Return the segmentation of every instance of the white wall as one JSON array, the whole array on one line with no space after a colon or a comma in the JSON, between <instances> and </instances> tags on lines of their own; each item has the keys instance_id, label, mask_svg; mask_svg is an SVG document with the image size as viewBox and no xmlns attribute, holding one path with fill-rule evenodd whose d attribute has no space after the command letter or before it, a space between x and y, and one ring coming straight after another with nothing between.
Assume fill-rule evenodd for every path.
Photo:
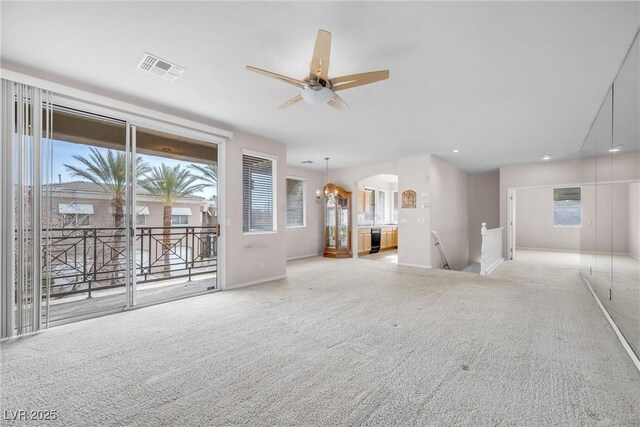
<instances>
[{"instance_id":1,"label":"white wall","mask_svg":"<svg viewBox=\"0 0 640 427\"><path fill-rule=\"evenodd\" d=\"M553 187L517 190L516 221L516 239L517 247L522 248L552 249L556 250L579 251L581 246L581 227L555 227L553 223ZM592 192L584 192L581 202L583 206L594 203Z\"/></svg>"},{"instance_id":2,"label":"white wall","mask_svg":"<svg viewBox=\"0 0 640 427\"><path fill-rule=\"evenodd\" d=\"M316 203L316 190L322 191L324 184L324 175L322 172L286 165L286 176L290 177L303 178L306 182L306 227L286 228L286 256L287 260L317 255L322 254L323 248L323 228L324 216L322 204Z\"/></svg>"},{"instance_id":3,"label":"white wall","mask_svg":"<svg viewBox=\"0 0 640 427\"><path fill-rule=\"evenodd\" d=\"M579 184L593 182L595 178L595 158L580 159L560 161L542 162L506 166L500 168L500 226L507 228L507 208L508 188L535 186L545 186ZM611 171L605 174L599 169L600 176L609 176L613 181L620 180L638 179L638 153L620 153L615 156L616 167ZM505 232L505 254L507 250L507 240Z\"/></svg>"},{"instance_id":4,"label":"white wall","mask_svg":"<svg viewBox=\"0 0 640 427\"><path fill-rule=\"evenodd\" d=\"M287 173L286 158L286 146L282 144L249 134L237 132L232 140L226 144L226 216L227 220L225 229L227 246L226 251L227 287L230 288L268 279L286 276L285 185L285 181ZM242 205L243 201L242 186L242 149L247 149L277 157L276 194L275 214L277 215L277 232L258 234L244 234L242 227Z\"/></svg>"},{"instance_id":5,"label":"white wall","mask_svg":"<svg viewBox=\"0 0 640 427\"><path fill-rule=\"evenodd\" d=\"M430 196L431 204L431 230L437 231L451 269L460 271L469 265L469 230L467 188L467 175L452 165L437 156L432 156L431 167L431 192ZM431 264L433 268L440 268L444 264L438 251L434 249L431 253Z\"/></svg>"},{"instance_id":6,"label":"white wall","mask_svg":"<svg viewBox=\"0 0 640 427\"><path fill-rule=\"evenodd\" d=\"M379 163L366 165L329 172L329 180L355 193L352 198L353 207L352 224L352 242L357 242L357 197L355 191L358 187L358 182L365 178L381 174L390 174L398 176L398 188L399 194L408 189L415 191L418 196L417 207L413 209L399 209L398 234L398 264L429 268L431 265L431 252L432 248L430 232L430 210L428 200L421 198L421 194L429 193L430 189L429 179L431 163L431 155L422 155L390 162Z\"/></svg>"},{"instance_id":7,"label":"white wall","mask_svg":"<svg viewBox=\"0 0 640 427\"><path fill-rule=\"evenodd\" d=\"M499 171L492 172L468 175L468 198L469 261L479 263L481 256L481 223L486 222L488 229L500 227L499 211L500 177Z\"/></svg>"}]
</instances>

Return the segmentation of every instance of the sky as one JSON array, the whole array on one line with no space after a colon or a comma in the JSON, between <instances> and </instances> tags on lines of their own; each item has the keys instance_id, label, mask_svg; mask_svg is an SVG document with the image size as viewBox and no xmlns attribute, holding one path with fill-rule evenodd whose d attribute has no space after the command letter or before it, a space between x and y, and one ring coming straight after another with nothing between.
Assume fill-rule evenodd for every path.
<instances>
[{"instance_id":1,"label":"sky","mask_svg":"<svg viewBox=\"0 0 640 427\"><path fill-rule=\"evenodd\" d=\"M63 165L68 164L74 166L83 167L83 164L73 157L75 154L87 158L90 154L90 150L91 146L58 140L53 140L53 144L51 180L54 183L58 183L60 178L62 182L77 181L82 179L73 176L71 172ZM160 166L162 163L172 167L179 165L183 168L187 168L191 165L196 163L172 159L165 157L138 154L146 163L152 167ZM194 194L210 200L217 192L217 188L212 186L208 186L203 190ZM93 147L105 154L108 149L100 147Z\"/></svg>"}]
</instances>

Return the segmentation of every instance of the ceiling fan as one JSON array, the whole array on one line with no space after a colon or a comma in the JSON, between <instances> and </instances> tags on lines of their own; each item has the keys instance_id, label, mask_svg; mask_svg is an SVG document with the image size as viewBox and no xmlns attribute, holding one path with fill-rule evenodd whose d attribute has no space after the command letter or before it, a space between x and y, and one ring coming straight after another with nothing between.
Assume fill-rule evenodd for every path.
<instances>
[{"instance_id":1,"label":"ceiling fan","mask_svg":"<svg viewBox=\"0 0 640 427\"><path fill-rule=\"evenodd\" d=\"M385 70L361 73L331 78L327 75L330 62L331 32L319 29L310 66L310 74L302 80L285 76L247 65L246 69L284 82L302 89L301 93L284 103L278 108L283 109L291 106L303 100L312 105L328 104L339 110L344 110L350 108L336 92L347 89L372 83L389 78L389 70Z\"/></svg>"}]
</instances>

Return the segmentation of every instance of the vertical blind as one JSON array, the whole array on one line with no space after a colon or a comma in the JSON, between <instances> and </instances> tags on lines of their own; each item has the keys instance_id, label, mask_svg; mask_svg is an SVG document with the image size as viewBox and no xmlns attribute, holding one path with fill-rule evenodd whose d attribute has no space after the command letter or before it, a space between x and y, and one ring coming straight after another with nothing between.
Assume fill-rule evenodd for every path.
<instances>
[{"instance_id":1,"label":"vertical blind","mask_svg":"<svg viewBox=\"0 0 640 427\"><path fill-rule=\"evenodd\" d=\"M300 227L305 225L304 210L304 181L292 178L287 178L286 183L286 225L289 227Z\"/></svg>"},{"instance_id":2,"label":"vertical blind","mask_svg":"<svg viewBox=\"0 0 640 427\"><path fill-rule=\"evenodd\" d=\"M273 160L258 157L250 155L243 154L243 232L262 231L274 231L274 217L273 213L274 197L273 193L274 185L274 164Z\"/></svg>"},{"instance_id":3,"label":"vertical blind","mask_svg":"<svg viewBox=\"0 0 640 427\"><path fill-rule=\"evenodd\" d=\"M2 79L2 117L0 153L0 203L7 208L0 210L0 334L2 338L38 331L42 325L42 308L43 290L48 293L48 280L42 269L49 255L49 248L43 248L42 237L43 218L51 207L42 205L42 185L50 177L49 169L45 172L42 167L50 152L51 112L50 93L33 87Z\"/></svg>"}]
</instances>

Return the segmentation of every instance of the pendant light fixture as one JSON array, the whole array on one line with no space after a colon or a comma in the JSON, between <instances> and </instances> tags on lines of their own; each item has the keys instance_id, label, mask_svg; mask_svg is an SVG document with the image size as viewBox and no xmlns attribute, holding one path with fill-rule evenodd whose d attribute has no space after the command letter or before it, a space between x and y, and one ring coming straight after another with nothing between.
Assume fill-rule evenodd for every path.
<instances>
[{"instance_id":1,"label":"pendant light fixture","mask_svg":"<svg viewBox=\"0 0 640 427\"><path fill-rule=\"evenodd\" d=\"M321 197L320 190L317 191L316 196L316 202L319 204L329 202L335 203L335 200L337 192L337 186L334 184L329 182L328 175L328 167L329 157L325 157L325 183Z\"/></svg>"}]
</instances>

